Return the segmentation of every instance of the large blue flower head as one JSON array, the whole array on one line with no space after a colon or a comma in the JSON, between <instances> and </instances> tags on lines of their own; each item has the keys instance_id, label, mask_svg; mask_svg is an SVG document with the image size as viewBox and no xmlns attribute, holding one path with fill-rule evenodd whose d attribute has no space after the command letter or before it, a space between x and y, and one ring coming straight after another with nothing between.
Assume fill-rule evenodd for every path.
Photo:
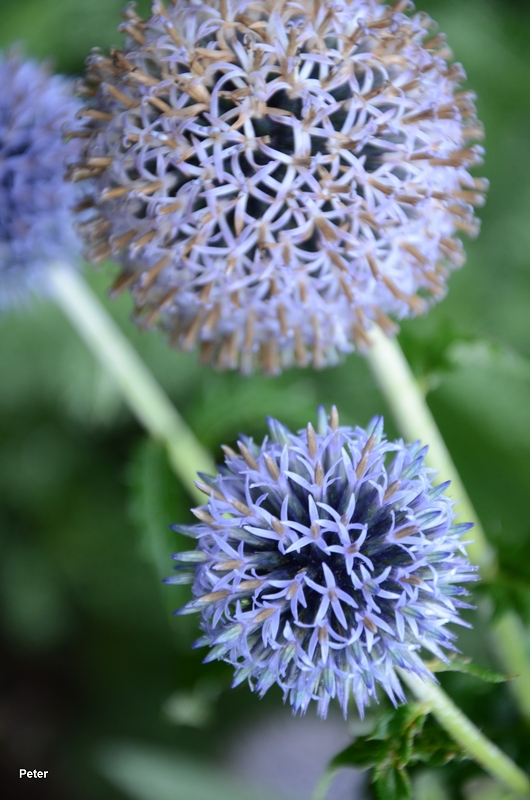
<instances>
[{"instance_id":1,"label":"large blue flower head","mask_svg":"<svg viewBox=\"0 0 530 800\"><path fill-rule=\"evenodd\" d=\"M73 179L93 178L94 220L85 230L89 258L96 261L110 256L123 268L114 288L132 288L141 325L160 323L174 345L187 350L199 345L202 359L221 369L262 370L270 374L295 364L325 367L363 342L373 321L391 329L390 319L416 315L445 294L445 277L465 260L458 232L477 233L473 205L482 204L486 181L472 178L468 168L481 161L482 149L473 143L483 135L475 113L473 95L459 88L465 77L426 15L414 13L408 0L215 0L152 0L152 15L144 21L128 4L123 29L127 35L123 51L92 54L87 63L86 147Z\"/></svg>"},{"instance_id":2,"label":"large blue flower head","mask_svg":"<svg viewBox=\"0 0 530 800\"><path fill-rule=\"evenodd\" d=\"M79 257L80 248L75 230L72 207L77 193L72 185L64 179L65 162L76 158L79 150L78 140L65 141L65 129L73 129L80 124L75 120L80 105L73 95L72 82L50 74L48 69L14 52L5 56L0 55L0 307L16 302L29 290L42 289L47 265L56 260L69 261Z\"/></svg>"},{"instance_id":3,"label":"large blue flower head","mask_svg":"<svg viewBox=\"0 0 530 800\"><path fill-rule=\"evenodd\" d=\"M334 407L328 420L321 409L317 433L310 424L296 435L275 420L269 420L270 435L260 446L242 436L238 454L225 447L226 461L215 478L204 477L199 486L210 496L206 506L193 510L200 524L174 527L180 532L197 538L197 550L175 554L177 575L169 583L193 582L193 599L177 613L201 612L204 635L196 644L212 646L206 661L221 659L236 667L234 686L245 680L262 695L277 682L296 711L304 712L313 698L322 716L326 715L330 699L337 697L345 713L352 692L361 713L380 684L393 701L404 698L395 667L430 677L419 653L423 647L445 660L444 650L454 650L454 634L445 627L451 622L463 624L458 609L469 606L460 598L468 593L457 584L476 578L460 538L472 525L454 523L453 503L445 494L448 483L433 486L435 472L423 465L427 448L417 443L389 442L383 434L383 418L375 418L366 429L341 426Z\"/></svg>"}]
</instances>

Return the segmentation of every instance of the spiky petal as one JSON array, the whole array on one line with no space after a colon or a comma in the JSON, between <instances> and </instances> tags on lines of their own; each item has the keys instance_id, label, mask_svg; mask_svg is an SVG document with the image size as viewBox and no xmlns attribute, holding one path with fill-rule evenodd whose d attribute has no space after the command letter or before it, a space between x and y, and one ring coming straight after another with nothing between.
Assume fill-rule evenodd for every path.
<instances>
[{"instance_id":1,"label":"spiky petal","mask_svg":"<svg viewBox=\"0 0 530 800\"><path fill-rule=\"evenodd\" d=\"M361 713L380 685L394 702L405 699L395 670L396 666L430 678L419 653L422 648L445 660L447 650L454 650L454 635L447 627L448 622L464 624L458 614L467 592L457 584L476 578L460 538L472 526L454 523L453 503L444 492L448 484L433 486L434 473L424 465L425 448L419 443L389 442L384 435L382 418L375 418L366 429L340 426L335 408L328 421L321 412L318 433L310 424L296 435L274 420L269 421L270 436L260 446L242 436L237 454L227 449L226 461L215 478L205 478L198 486L210 496L207 504L194 512L201 523L183 529L197 538L197 550L174 555L179 562L177 583L183 583L185 574L194 574L193 599L177 613L200 612L204 636L198 643L212 648L206 660L221 659L235 666L235 685L245 680L262 695L277 682L296 711L305 712L311 700L317 700L320 715L325 716L331 699L337 697L345 713L352 692Z\"/></svg>"}]
</instances>

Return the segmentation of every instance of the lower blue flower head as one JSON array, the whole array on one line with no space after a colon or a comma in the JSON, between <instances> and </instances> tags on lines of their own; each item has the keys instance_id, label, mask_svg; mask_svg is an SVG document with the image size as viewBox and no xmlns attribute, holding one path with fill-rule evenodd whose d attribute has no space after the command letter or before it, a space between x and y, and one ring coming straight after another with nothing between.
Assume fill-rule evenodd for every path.
<instances>
[{"instance_id":1,"label":"lower blue flower head","mask_svg":"<svg viewBox=\"0 0 530 800\"><path fill-rule=\"evenodd\" d=\"M197 550L175 554L177 574L168 583L193 582L193 599L176 613L201 612L203 635L196 645L212 647L205 661L221 659L235 666L234 686L245 680L262 695L277 682L296 711L305 712L311 700L317 700L320 715L326 717L330 699L337 698L345 714L352 693L361 714L380 685L394 703L405 700L395 667L432 679L419 653L423 648L447 661L446 651L455 650L453 633L446 628L448 623L464 624L458 610L470 606L461 599L468 592L458 584L477 578L460 538L472 525L454 523L453 501L444 493L449 484L432 485L436 473L424 465L427 447L385 439L382 418L374 418L367 429L340 426L335 407L328 418L321 409L316 432L311 425L295 434L275 420L269 419L270 434L260 446L244 436L238 444L239 454L225 447L226 460L215 479L202 475L198 486L210 497L207 504L193 511L200 524L174 527L178 532L197 538Z\"/></svg>"}]
</instances>

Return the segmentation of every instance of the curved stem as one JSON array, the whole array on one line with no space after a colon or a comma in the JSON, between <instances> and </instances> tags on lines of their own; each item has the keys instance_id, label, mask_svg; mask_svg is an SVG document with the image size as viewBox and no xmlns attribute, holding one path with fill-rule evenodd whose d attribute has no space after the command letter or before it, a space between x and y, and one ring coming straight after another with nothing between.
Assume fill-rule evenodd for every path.
<instances>
[{"instance_id":1,"label":"curved stem","mask_svg":"<svg viewBox=\"0 0 530 800\"><path fill-rule=\"evenodd\" d=\"M400 676L419 700L425 703L437 720L451 735L456 742L478 763L490 774L507 787L525 796L530 796L530 778L508 757L479 731L477 727L468 719L437 684L428 680L423 680L413 673L399 669Z\"/></svg>"},{"instance_id":2,"label":"curved stem","mask_svg":"<svg viewBox=\"0 0 530 800\"><path fill-rule=\"evenodd\" d=\"M439 471L443 479L451 479L450 492L454 499L459 501L457 508L459 519L474 522L474 528L470 531L467 549L471 561L480 567L482 579L493 580L498 572L497 556L487 539L477 514L466 491L432 414L397 341L389 338L378 328L374 328L371 333L372 346L366 355L377 381L393 413L397 425L405 439L410 441L421 440L430 446L425 463ZM493 626L494 642L505 671L518 676L510 685L523 716L530 724L530 654L526 632L518 617L512 611L502 615Z\"/></svg>"},{"instance_id":3,"label":"curved stem","mask_svg":"<svg viewBox=\"0 0 530 800\"><path fill-rule=\"evenodd\" d=\"M215 474L216 470L214 462L178 413L167 396L118 326L80 275L62 264L52 265L49 271L49 283L53 297L102 366L114 379L130 409L151 435L166 446L168 457L174 471L193 498L203 502L203 497L194 484L197 471Z\"/></svg>"}]
</instances>

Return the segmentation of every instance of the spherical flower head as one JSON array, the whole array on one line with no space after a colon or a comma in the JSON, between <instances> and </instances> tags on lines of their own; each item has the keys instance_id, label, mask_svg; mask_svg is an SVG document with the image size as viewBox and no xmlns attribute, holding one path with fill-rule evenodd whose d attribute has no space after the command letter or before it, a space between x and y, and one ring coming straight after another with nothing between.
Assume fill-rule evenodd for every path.
<instances>
[{"instance_id":1,"label":"spherical flower head","mask_svg":"<svg viewBox=\"0 0 530 800\"><path fill-rule=\"evenodd\" d=\"M372 320L391 330L390 316L398 319L425 311L430 302L444 295L447 272L463 263L464 256L457 232L477 233L472 204L480 204L487 182L471 178L467 168L479 162L482 150L470 143L481 136L471 94L458 88L465 77L460 65L452 64L442 36L431 36L429 17L406 13L409 3L398 0L389 6L381 0L202 0L175 0L167 7L155 0L151 18L143 22L130 6L125 13L126 48L107 57L95 52L88 61L87 147L74 178L95 177L94 220L86 229L90 259L114 258L123 268L114 288L132 287L140 325L162 324L174 345L188 350L199 344L203 360L222 368L276 372L293 364L324 367L365 340Z\"/></svg>"},{"instance_id":2,"label":"spherical flower head","mask_svg":"<svg viewBox=\"0 0 530 800\"><path fill-rule=\"evenodd\" d=\"M80 127L75 118L81 104L74 98L72 82L60 76L53 76L47 68L14 52L4 56L0 53L0 307L21 301L28 290L44 290L46 270L52 261L70 262L79 258L81 246L74 228L73 207L77 192L71 183L65 180L65 162L79 157L79 147L76 141L65 142L65 130Z\"/></svg>"},{"instance_id":3,"label":"spherical flower head","mask_svg":"<svg viewBox=\"0 0 530 800\"><path fill-rule=\"evenodd\" d=\"M197 550L175 554L177 575L169 583L193 582L193 599L177 613L201 612L203 635L197 644L212 647L205 661L221 659L235 666L234 686L245 680L262 695L277 682L296 711L305 712L311 700L317 700L320 716L326 716L330 699L337 697L345 713L352 693L361 714L380 685L393 701L405 699L396 673L396 666L428 679L432 677L419 655L422 647L446 661L445 651L455 650L453 633L446 628L448 623L466 624L458 617L467 593L459 584L476 578L460 538L472 525L454 523L453 503L445 494L448 483L433 485L434 472L424 465L426 450L418 443L388 442L383 433L383 418L375 418L366 429L341 426L334 408L328 421L321 410L317 433L310 424L295 435L275 420L269 420L270 435L260 446L244 436L238 444L239 454L225 447L226 461L215 478L203 477L199 487L210 497L206 506L193 510L200 524L174 527L180 532L197 538Z\"/></svg>"}]
</instances>

